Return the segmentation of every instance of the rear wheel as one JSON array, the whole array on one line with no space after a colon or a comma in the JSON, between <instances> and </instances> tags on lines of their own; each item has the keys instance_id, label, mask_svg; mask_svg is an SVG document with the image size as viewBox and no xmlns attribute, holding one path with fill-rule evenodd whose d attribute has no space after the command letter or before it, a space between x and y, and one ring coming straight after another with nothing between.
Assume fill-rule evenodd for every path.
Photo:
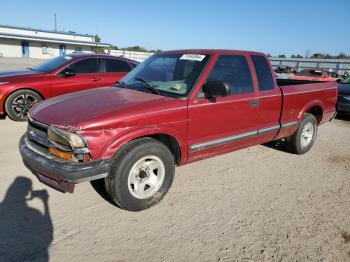
<instances>
[{"instance_id":1,"label":"rear wheel","mask_svg":"<svg viewBox=\"0 0 350 262\"><path fill-rule=\"evenodd\" d=\"M317 134L317 121L314 115L307 113L306 113L303 118L298 128L293 135L287 138L288 147L290 151L296 154L303 154L310 150L316 138Z\"/></svg>"},{"instance_id":2,"label":"rear wheel","mask_svg":"<svg viewBox=\"0 0 350 262\"><path fill-rule=\"evenodd\" d=\"M168 191L173 181L175 165L173 155L163 143L151 138L142 138L132 141L124 146L117 152L113 158L108 177L105 180L105 188L112 201L121 208L132 211L139 211L151 207L160 201Z\"/></svg>"},{"instance_id":3,"label":"rear wheel","mask_svg":"<svg viewBox=\"0 0 350 262\"><path fill-rule=\"evenodd\" d=\"M36 103L42 100L41 96L37 93L31 90L18 90L10 95L7 99L5 103L5 110L7 114L12 120L17 121L26 121L28 117L28 113L30 108Z\"/></svg>"}]
</instances>

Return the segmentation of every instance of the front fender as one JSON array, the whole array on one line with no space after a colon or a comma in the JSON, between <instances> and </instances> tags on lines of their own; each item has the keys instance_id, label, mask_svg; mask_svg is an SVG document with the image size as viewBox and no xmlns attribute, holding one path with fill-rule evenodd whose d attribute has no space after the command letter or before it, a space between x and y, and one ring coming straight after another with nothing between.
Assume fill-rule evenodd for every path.
<instances>
[{"instance_id":1,"label":"front fender","mask_svg":"<svg viewBox=\"0 0 350 262\"><path fill-rule=\"evenodd\" d=\"M171 127L167 126L157 125L141 127L126 130L118 134L110 140L101 152L98 158L101 159L107 159L111 158L118 149L123 145L127 143L132 140L142 137L154 135L161 134L167 135L172 137L176 140L179 145L181 156L180 165L186 161L187 157L187 149L185 137L177 130Z\"/></svg>"}]
</instances>

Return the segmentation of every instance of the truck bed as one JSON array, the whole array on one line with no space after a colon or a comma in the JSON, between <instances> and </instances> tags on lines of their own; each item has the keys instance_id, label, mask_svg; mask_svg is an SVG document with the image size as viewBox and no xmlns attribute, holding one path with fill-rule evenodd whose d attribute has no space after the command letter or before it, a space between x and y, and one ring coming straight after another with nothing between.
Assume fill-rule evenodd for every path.
<instances>
[{"instance_id":1,"label":"truck bed","mask_svg":"<svg viewBox=\"0 0 350 262\"><path fill-rule=\"evenodd\" d=\"M299 122L306 110L310 110L310 104L314 105L312 110L320 110L324 114L318 119L319 125L330 120L334 117L335 111L334 105L335 105L337 98L337 82L313 82L301 80L279 79L277 82L282 92L283 106L281 117L281 123L294 121Z\"/></svg>"}]
</instances>

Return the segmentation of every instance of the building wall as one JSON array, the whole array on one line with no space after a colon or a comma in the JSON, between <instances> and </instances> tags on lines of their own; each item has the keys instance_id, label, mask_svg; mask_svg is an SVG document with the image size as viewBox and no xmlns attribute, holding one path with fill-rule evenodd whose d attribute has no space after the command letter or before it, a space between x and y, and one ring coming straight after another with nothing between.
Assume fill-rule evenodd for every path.
<instances>
[{"instance_id":1,"label":"building wall","mask_svg":"<svg viewBox=\"0 0 350 262\"><path fill-rule=\"evenodd\" d=\"M5 57L22 57L22 54L21 41L17 40L7 39L1 39L0 37L0 56Z\"/></svg>"},{"instance_id":2,"label":"building wall","mask_svg":"<svg viewBox=\"0 0 350 262\"><path fill-rule=\"evenodd\" d=\"M323 59L303 58L270 58L271 63L275 69L279 66L284 67L295 67L297 71L308 68L319 68L327 70L330 69L335 70L339 75L343 75L347 72L350 72L350 60L348 59Z\"/></svg>"},{"instance_id":3,"label":"building wall","mask_svg":"<svg viewBox=\"0 0 350 262\"><path fill-rule=\"evenodd\" d=\"M59 52L59 45L60 44L35 42L33 41L34 42L29 42L29 57L33 58L44 59L48 59L60 55ZM77 47L80 47L82 52L92 52L92 48L90 47L75 45L65 45L66 49L66 54L69 54L75 51Z\"/></svg>"},{"instance_id":4,"label":"building wall","mask_svg":"<svg viewBox=\"0 0 350 262\"><path fill-rule=\"evenodd\" d=\"M0 26L0 33L11 34L24 35L28 36L43 37L55 38L71 40L82 41L94 42L94 37L88 35L84 36L71 34L63 34L52 32L44 32L32 30L23 29L9 28L2 26Z\"/></svg>"},{"instance_id":5,"label":"building wall","mask_svg":"<svg viewBox=\"0 0 350 262\"><path fill-rule=\"evenodd\" d=\"M45 59L49 59L59 55L59 44L53 43L45 43L37 41L29 41L29 57L32 58ZM4 39L0 38L0 56L5 57L22 57L22 51L21 40L8 39ZM75 51L77 47L81 47L80 48L82 52L93 52L92 47L87 46L73 45L69 45L65 44L66 48L66 54L69 54Z\"/></svg>"}]
</instances>

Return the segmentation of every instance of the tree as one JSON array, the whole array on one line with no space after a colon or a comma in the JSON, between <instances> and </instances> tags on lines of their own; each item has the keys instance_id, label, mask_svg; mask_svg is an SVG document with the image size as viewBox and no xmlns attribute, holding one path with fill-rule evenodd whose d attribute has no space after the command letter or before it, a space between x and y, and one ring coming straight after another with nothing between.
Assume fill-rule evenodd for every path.
<instances>
[{"instance_id":1,"label":"tree","mask_svg":"<svg viewBox=\"0 0 350 262\"><path fill-rule=\"evenodd\" d=\"M101 40L100 36L96 34L94 37L96 43L97 41L98 43L102 41Z\"/></svg>"},{"instance_id":2,"label":"tree","mask_svg":"<svg viewBox=\"0 0 350 262\"><path fill-rule=\"evenodd\" d=\"M302 56L298 54L299 55L291 55L291 58L303 58L303 56Z\"/></svg>"},{"instance_id":3,"label":"tree","mask_svg":"<svg viewBox=\"0 0 350 262\"><path fill-rule=\"evenodd\" d=\"M350 58L350 56L346 55L344 52L340 52L342 53L338 53L340 54L334 58L342 59L346 59Z\"/></svg>"},{"instance_id":4,"label":"tree","mask_svg":"<svg viewBox=\"0 0 350 262\"><path fill-rule=\"evenodd\" d=\"M111 44L110 47L110 49L114 50L118 50L119 48L116 46Z\"/></svg>"},{"instance_id":5,"label":"tree","mask_svg":"<svg viewBox=\"0 0 350 262\"><path fill-rule=\"evenodd\" d=\"M287 57L283 54L279 54L278 57L279 58L285 58Z\"/></svg>"},{"instance_id":6,"label":"tree","mask_svg":"<svg viewBox=\"0 0 350 262\"><path fill-rule=\"evenodd\" d=\"M267 57L271 58L272 57L271 54L267 53Z\"/></svg>"},{"instance_id":7,"label":"tree","mask_svg":"<svg viewBox=\"0 0 350 262\"><path fill-rule=\"evenodd\" d=\"M312 58L316 58L321 59L319 58L324 58L324 54L320 53L315 53L310 57Z\"/></svg>"}]
</instances>

